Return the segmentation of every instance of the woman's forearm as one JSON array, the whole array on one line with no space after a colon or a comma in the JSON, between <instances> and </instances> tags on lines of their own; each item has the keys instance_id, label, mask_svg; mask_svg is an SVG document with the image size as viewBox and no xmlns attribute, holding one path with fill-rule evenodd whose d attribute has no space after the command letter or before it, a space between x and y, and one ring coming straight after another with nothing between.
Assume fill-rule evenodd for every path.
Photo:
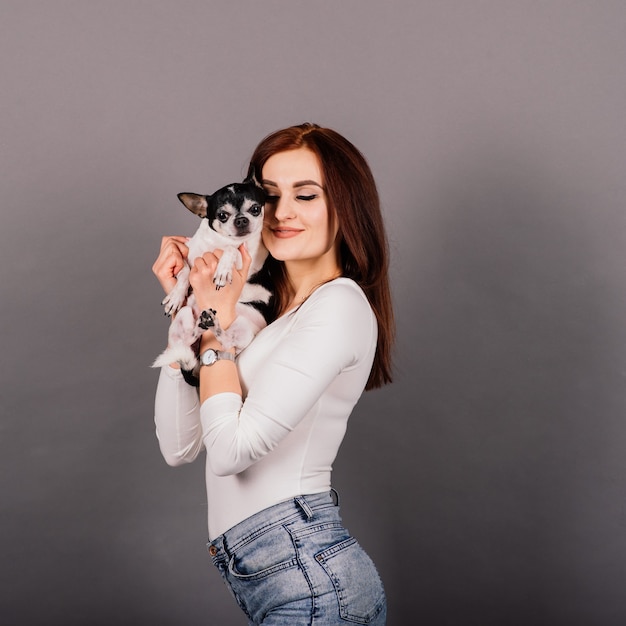
<instances>
[{"instance_id":1,"label":"woman's forearm","mask_svg":"<svg viewBox=\"0 0 626 626\"><path fill-rule=\"evenodd\" d=\"M162 367L155 397L155 417L156 433L162 455L168 464L174 466L192 462L203 448L202 435L202 429L200 419L200 403L196 389L188 385L183 379L180 371L169 367Z\"/></svg>"},{"instance_id":2,"label":"woman's forearm","mask_svg":"<svg viewBox=\"0 0 626 626\"><path fill-rule=\"evenodd\" d=\"M235 362L227 359L221 359L209 366L201 366L199 375L200 385L200 403L202 403L208 398L218 394L228 392L235 393L241 396L242 392L241 386ZM200 354L210 348L221 351L225 350L211 332L206 332L202 337L200 347ZM234 354L234 349L229 350Z\"/></svg>"}]
</instances>

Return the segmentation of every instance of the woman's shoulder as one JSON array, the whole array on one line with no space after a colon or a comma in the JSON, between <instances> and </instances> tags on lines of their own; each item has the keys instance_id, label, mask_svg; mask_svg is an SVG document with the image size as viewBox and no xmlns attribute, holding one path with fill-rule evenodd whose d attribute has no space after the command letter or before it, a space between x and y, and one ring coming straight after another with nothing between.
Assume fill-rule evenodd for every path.
<instances>
[{"instance_id":1,"label":"woman's shoulder","mask_svg":"<svg viewBox=\"0 0 626 626\"><path fill-rule=\"evenodd\" d=\"M375 318L373 311L365 294L361 288L354 280L343 277L339 277L318 287L301 307L303 314L306 310L311 315L324 315L332 312L332 317L337 320L343 318L355 322L359 319L366 323Z\"/></svg>"},{"instance_id":2,"label":"woman's shoulder","mask_svg":"<svg viewBox=\"0 0 626 626\"><path fill-rule=\"evenodd\" d=\"M348 303L352 302L366 304L369 308L369 303L365 294L361 287L352 279L344 277L340 277L325 283L316 289L309 298L311 300L334 300Z\"/></svg>"},{"instance_id":3,"label":"woman's shoulder","mask_svg":"<svg viewBox=\"0 0 626 626\"><path fill-rule=\"evenodd\" d=\"M363 291L355 281L341 277L325 283L316 289L306 301L285 318L285 322L291 332L297 333L301 331L318 347L331 345L345 354L350 362L356 361L368 354L371 346L375 345L377 336L377 323L375 315Z\"/></svg>"}]
</instances>

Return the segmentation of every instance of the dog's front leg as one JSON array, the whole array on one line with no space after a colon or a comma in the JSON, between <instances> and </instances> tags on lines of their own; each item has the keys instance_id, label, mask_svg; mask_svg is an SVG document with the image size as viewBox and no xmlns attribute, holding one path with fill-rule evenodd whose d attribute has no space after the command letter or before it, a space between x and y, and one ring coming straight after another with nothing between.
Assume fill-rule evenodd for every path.
<instances>
[{"instance_id":1,"label":"dog's front leg","mask_svg":"<svg viewBox=\"0 0 626 626\"><path fill-rule=\"evenodd\" d=\"M232 276L233 268L241 269L242 265L242 259L241 254L237 248L233 247L226 247L223 251L223 253L218 263L213 279L213 281L217 290L232 282Z\"/></svg>"},{"instance_id":2,"label":"dog's front leg","mask_svg":"<svg viewBox=\"0 0 626 626\"><path fill-rule=\"evenodd\" d=\"M177 361L184 369L191 370L196 366L197 362L195 351L193 346L203 330L198 327L197 320L190 306L183 306L172 321L168 333L168 348L158 356L151 367L160 367Z\"/></svg>"},{"instance_id":3,"label":"dog's front leg","mask_svg":"<svg viewBox=\"0 0 626 626\"><path fill-rule=\"evenodd\" d=\"M177 282L175 286L164 299L162 303L165 309L165 314L170 316L178 311L184 304L188 294L189 288L189 281L190 267L186 264L177 275Z\"/></svg>"},{"instance_id":4,"label":"dog's front leg","mask_svg":"<svg viewBox=\"0 0 626 626\"><path fill-rule=\"evenodd\" d=\"M206 309L201 312L198 321L198 326L202 332L209 330L213 333L224 349L228 349L234 345L227 331L223 330L214 309Z\"/></svg>"}]
</instances>

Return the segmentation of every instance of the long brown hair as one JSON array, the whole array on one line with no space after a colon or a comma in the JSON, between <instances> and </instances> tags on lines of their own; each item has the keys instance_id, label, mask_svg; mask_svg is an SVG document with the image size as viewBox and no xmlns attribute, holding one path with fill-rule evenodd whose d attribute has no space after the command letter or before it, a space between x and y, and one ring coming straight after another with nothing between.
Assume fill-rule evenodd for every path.
<instances>
[{"instance_id":1,"label":"long brown hair","mask_svg":"<svg viewBox=\"0 0 626 626\"><path fill-rule=\"evenodd\" d=\"M322 170L327 203L339 226L340 252L343 276L353 279L364 291L378 321L378 340L373 366L366 387L372 389L391 382L391 352L395 329L388 273L388 248L377 189L372 173L364 157L354 145L334 130L307 123L274 132L261 141L252 156L248 176L253 174L260 180L265 162L274 154L305 147L317 156ZM283 264L269 257L266 269L270 275L276 294L276 310L280 310L289 298L291 290Z\"/></svg>"}]
</instances>

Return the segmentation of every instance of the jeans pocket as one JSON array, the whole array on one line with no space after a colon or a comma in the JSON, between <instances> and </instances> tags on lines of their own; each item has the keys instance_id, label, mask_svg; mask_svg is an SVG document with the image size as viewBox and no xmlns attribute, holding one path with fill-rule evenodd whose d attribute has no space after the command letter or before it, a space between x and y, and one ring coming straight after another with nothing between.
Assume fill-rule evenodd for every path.
<instances>
[{"instance_id":1,"label":"jeans pocket","mask_svg":"<svg viewBox=\"0 0 626 626\"><path fill-rule=\"evenodd\" d=\"M261 623L268 613L282 606L299 601L309 599L309 615L312 611L311 590L306 578L299 564L295 549L290 535L283 526L276 526L255 536L249 541L236 547L231 553L228 567L225 572L225 579L240 606L254 623Z\"/></svg>"},{"instance_id":2,"label":"jeans pocket","mask_svg":"<svg viewBox=\"0 0 626 626\"><path fill-rule=\"evenodd\" d=\"M276 526L267 532L254 538L254 540L232 554L229 564L229 573L238 580L259 580L286 569L296 567L298 563L295 548L288 533L283 526Z\"/></svg>"},{"instance_id":3,"label":"jeans pocket","mask_svg":"<svg viewBox=\"0 0 626 626\"><path fill-rule=\"evenodd\" d=\"M374 564L370 558L354 538L351 537L319 553L315 557L331 579L334 588L338 599L340 614L343 619L358 624L370 624L386 607L386 601L382 583Z\"/></svg>"}]
</instances>

